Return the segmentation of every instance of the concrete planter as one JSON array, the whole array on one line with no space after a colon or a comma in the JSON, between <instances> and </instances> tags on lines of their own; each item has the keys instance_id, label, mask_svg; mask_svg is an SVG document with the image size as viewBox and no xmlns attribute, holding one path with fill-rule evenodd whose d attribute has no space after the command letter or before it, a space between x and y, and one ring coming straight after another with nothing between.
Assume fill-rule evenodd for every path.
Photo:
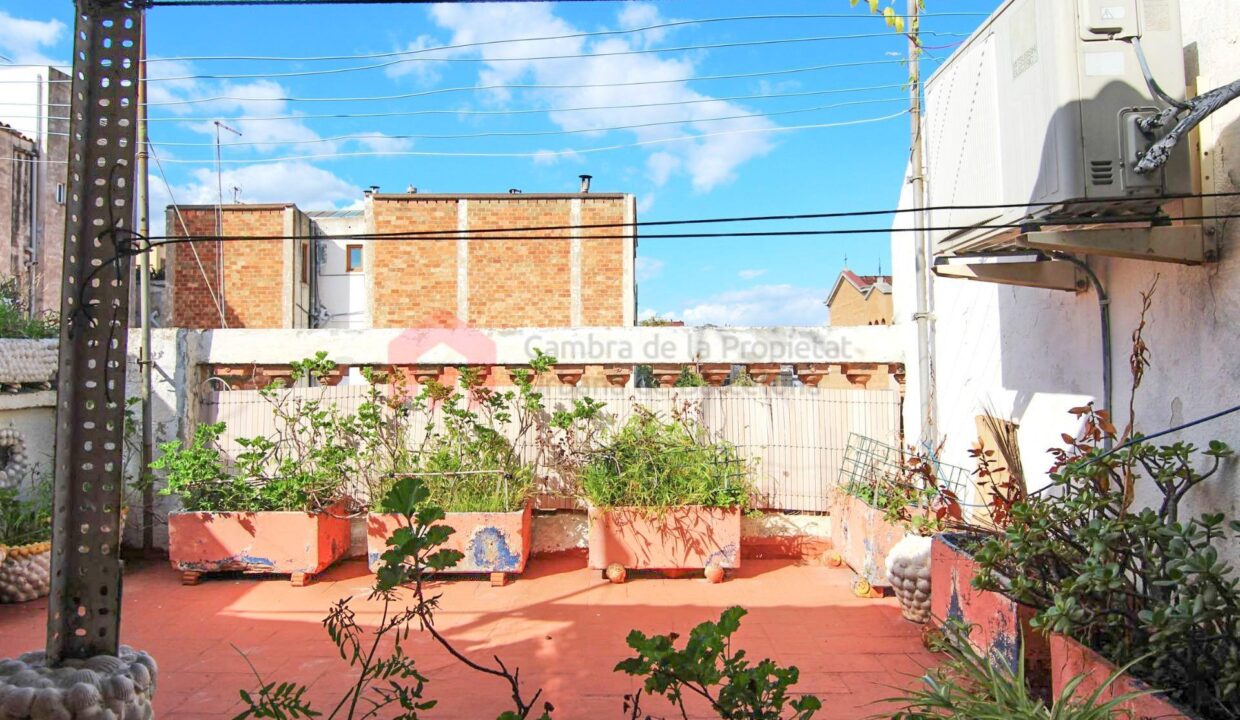
<instances>
[{"instance_id":1,"label":"concrete planter","mask_svg":"<svg viewBox=\"0 0 1240 720\"><path fill-rule=\"evenodd\" d=\"M303 585L347 553L350 542L350 524L348 518L324 513L296 512L178 512L169 514L169 554L172 566L183 573L183 584L196 584L203 573L234 571L291 575L293 585Z\"/></svg>"},{"instance_id":2,"label":"concrete planter","mask_svg":"<svg viewBox=\"0 0 1240 720\"><path fill-rule=\"evenodd\" d=\"M8 547L0 546L0 603L12 603L25 602L45 596L49 593L51 542L42 542L18 546Z\"/></svg>"},{"instance_id":3,"label":"concrete planter","mask_svg":"<svg viewBox=\"0 0 1240 720\"><path fill-rule=\"evenodd\" d=\"M58 365L58 339L0 339L0 384L52 383L55 379Z\"/></svg>"},{"instance_id":4,"label":"concrete planter","mask_svg":"<svg viewBox=\"0 0 1240 720\"><path fill-rule=\"evenodd\" d=\"M972 626L970 642L979 653L1014 673L1023 657L1030 686L1039 697L1050 698L1050 646L1046 635L1033 629L1030 623L1036 612L1033 608L1022 604L1001 593L975 589L971 583L979 568L972 556L958 546L960 535L942 534L934 537L931 549L931 616L937 621L956 620Z\"/></svg>"},{"instance_id":5,"label":"concrete planter","mask_svg":"<svg viewBox=\"0 0 1240 720\"><path fill-rule=\"evenodd\" d=\"M1049 639L1052 672L1051 676L1053 692L1057 697L1076 676L1086 676L1075 692L1077 699L1087 696L1104 683L1116 670L1116 666L1100 655L1071 638L1054 633ZM1141 696L1120 705L1118 709L1130 712L1132 720L1200 720L1197 716L1178 706L1160 692ZM1134 692L1148 692L1150 686L1125 672L1100 695L1103 701Z\"/></svg>"},{"instance_id":6,"label":"concrete planter","mask_svg":"<svg viewBox=\"0 0 1240 720\"><path fill-rule=\"evenodd\" d=\"M906 532L903 526L886 520L882 511L845 492L839 487L832 490L831 507L831 527L832 557L836 564L841 563L848 565L858 576L854 586L854 593L860 596L869 596L874 588L887 587L889 583L886 561L888 554L905 536Z\"/></svg>"},{"instance_id":7,"label":"concrete planter","mask_svg":"<svg viewBox=\"0 0 1240 720\"><path fill-rule=\"evenodd\" d=\"M456 566L443 572L460 574L477 573L491 573L493 583L502 583L511 575L523 572L529 557L532 544L532 506L527 504L523 510L511 512L448 512L442 524L452 527L455 531L441 548L460 551L464 556ZM395 530L403 526L404 520L399 514L370 513L367 519L367 545L369 566L372 571L378 569L380 556L386 549L387 540Z\"/></svg>"},{"instance_id":8,"label":"concrete planter","mask_svg":"<svg viewBox=\"0 0 1240 720\"><path fill-rule=\"evenodd\" d=\"M603 570L614 564L629 569L674 570L679 569L705 569L709 564L732 570L740 565L741 512L739 508L719 508L696 506L657 509L633 507L600 508L590 505L588 512L589 538L589 568Z\"/></svg>"}]
</instances>

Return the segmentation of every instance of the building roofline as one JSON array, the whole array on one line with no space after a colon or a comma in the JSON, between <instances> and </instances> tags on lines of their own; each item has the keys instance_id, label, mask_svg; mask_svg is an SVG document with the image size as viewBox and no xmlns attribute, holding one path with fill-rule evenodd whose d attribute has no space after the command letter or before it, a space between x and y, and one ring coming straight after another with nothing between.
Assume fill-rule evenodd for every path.
<instances>
[{"instance_id":1,"label":"building roofline","mask_svg":"<svg viewBox=\"0 0 1240 720\"><path fill-rule=\"evenodd\" d=\"M892 276L881 275L875 276L875 281L867 284L862 283L861 278L845 267L840 273L824 304L828 306L832 303L842 284L846 280L866 298L876 290L884 294L892 294Z\"/></svg>"},{"instance_id":2,"label":"building roofline","mask_svg":"<svg viewBox=\"0 0 1240 720\"><path fill-rule=\"evenodd\" d=\"M281 210L289 208L297 208L296 203L256 203L252 204L246 203L221 205L211 204L204 204L190 205L182 204L176 205L172 204L166 205L167 209L179 208L181 210L210 210L214 211L218 209L226 211L235 210L235 211L250 210Z\"/></svg>"},{"instance_id":3,"label":"building roofline","mask_svg":"<svg viewBox=\"0 0 1240 720\"><path fill-rule=\"evenodd\" d=\"M595 192L583 193L419 193L378 193L371 195L377 200L446 200L469 199L506 200L555 199L601 199L612 200L623 199L634 196L629 193L599 193Z\"/></svg>"},{"instance_id":4,"label":"building roofline","mask_svg":"<svg viewBox=\"0 0 1240 720\"><path fill-rule=\"evenodd\" d=\"M0 130L15 136L20 139L33 144L35 143L34 139L26 135L22 132L12 126L0 121Z\"/></svg>"}]
</instances>

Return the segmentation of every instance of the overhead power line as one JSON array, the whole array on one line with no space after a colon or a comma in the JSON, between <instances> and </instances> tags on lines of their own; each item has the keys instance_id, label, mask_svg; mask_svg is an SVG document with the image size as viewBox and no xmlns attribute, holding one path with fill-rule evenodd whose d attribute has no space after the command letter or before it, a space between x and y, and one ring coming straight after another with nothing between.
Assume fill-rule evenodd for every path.
<instances>
[{"instance_id":1,"label":"overhead power line","mask_svg":"<svg viewBox=\"0 0 1240 720\"><path fill-rule=\"evenodd\" d=\"M590 89L644 86L771 77L850 68L883 65L902 65L906 61L901 59L855 61L740 73L721 74L663 79L653 79L600 83L525 83L478 85L439 88L386 95L364 96L312 97L278 96L256 98L252 96L218 95L146 103L146 107L163 107L228 102L246 103L251 102L330 103L371 102L384 102L455 93L472 93L481 91ZM56 107L68 107L69 103L4 102L3 106Z\"/></svg>"},{"instance_id":2,"label":"overhead power line","mask_svg":"<svg viewBox=\"0 0 1240 720\"><path fill-rule=\"evenodd\" d=\"M1075 205L1098 205L1098 200L1079 200L1050 203L1006 203L938 205L921 208L899 208L750 216L734 216L629 222L536 226L517 226L450 231L436 230L371 233L358 233L333 237L367 240L372 239L406 239L424 236L441 236L447 239L457 238L461 232L486 235L509 232L545 232L574 230L627 229L693 225L858 218L897 215L919 212L932 212L1017 209L1041 207L1069 207ZM1119 198L1109 201L1109 205L1118 208L1135 203L1213 198L1240 197L1240 192L1218 192L1174 196ZM1105 224L1109 222L1129 223L1157 219L1151 216L1116 216L1108 219L1092 218L1077 224ZM280 240L289 238L283 235L237 237L248 240ZM1221 219L1228 216L1198 216L1175 218L1175 220L1206 219ZM193 236L193 240L211 240L230 239L216 236ZM150 240L171 238L177 236L151 236ZM406 196L415 199L426 198L415 194ZM873 232L886 232L892 228L884 228Z\"/></svg>"},{"instance_id":3,"label":"overhead power line","mask_svg":"<svg viewBox=\"0 0 1240 720\"><path fill-rule=\"evenodd\" d=\"M310 56L181 56L148 58L146 63L173 62L245 61L302 62L360 60L410 56L442 51L450 51L507 44L636 34L656 30L687 26L740 21L774 20L835 19L872 20L871 16L855 13L815 13L747 15L677 20L637 27L518 38L507 38L374 53ZM951 16L986 17L987 13L975 12L948 12L921 15L920 17L947 17Z\"/></svg>"},{"instance_id":4,"label":"overhead power line","mask_svg":"<svg viewBox=\"0 0 1240 720\"><path fill-rule=\"evenodd\" d=\"M750 119L759 119L794 114L801 114L845 107L897 102L908 102L906 97L889 98L853 101L761 113L748 113L700 118L689 118L614 126L528 131L503 131L445 134L354 134L302 140L244 141L225 143L229 147L253 147L319 144L352 141L381 140L472 139L495 137L519 137L552 136L598 133L694 123L703 123ZM193 142L161 142L166 147L214 147L215 143Z\"/></svg>"},{"instance_id":5,"label":"overhead power line","mask_svg":"<svg viewBox=\"0 0 1240 720\"><path fill-rule=\"evenodd\" d=\"M184 123L221 121L226 122L250 122L331 119L362 119L432 115L473 116L496 116L542 114L612 110L629 110L723 102L780 99L876 91L906 87L901 83L848 88L835 88L779 93L767 93L714 97L702 97L690 99L658 102L606 105L536 108L520 108L493 110L482 110L443 108L365 113L290 114L263 116L173 116L148 118L148 122L165 122ZM69 117L30 115L26 116L6 115L13 119L32 119L69 120Z\"/></svg>"},{"instance_id":6,"label":"overhead power line","mask_svg":"<svg viewBox=\"0 0 1240 720\"><path fill-rule=\"evenodd\" d=\"M914 232L914 228L881 227L877 228L856 228L801 230L643 234L638 237L642 240L697 239L734 239L806 237ZM588 235L571 237L566 235L488 235L478 238L470 237L471 231L454 231L441 231L436 235L411 236L399 235L370 236L351 234L326 236L336 240L403 241L456 241L460 240L505 241L531 240L550 241L591 240L614 240L632 234ZM303 240L307 236L191 236L187 237L164 236L160 238L146 238L148 247L158 247L163 245L214 241L219 242L250 242L266 240ZM990 223L974 225L948 226L935 226L923 228L929 232L950 232L994 229L998 230L1023 228L1023 223ZM1075 222L1056 222L1053 226L1072 227L1093 226L1151 221L1156 218L1118 218L1111 220L1094 218ZM1214 214L1174 218L1178 221L1236 219L1240 214Z\"/></svg>"},{"instance_id":7,"label":"overhead power line","mask_svg":"<svg viewBox=\"0 0 1240 720\"><path fill-rule=\"evenodd\" d=\"M383 69L410 62L479 63L525 62L641 55L702 50L713 50L752 47L894 37L890 32L819 36L789 38L775 38L654 48L631 48L626 50L548 55L505 57L409 57L374 64L326 69L268 73L208 74L197 74L167 77L150 77L147 82L162 82L213 79L220 80L259 79L272 79L332 75ZM968 37L961 33L940 33L923 30L921 34L950 37Z\"/></svg>"},{"instance_id":8,"label":"overhead power line","mask_svg":"<svg viewBox=\"0 0 1240 720\"><path fill-rule=\"evenodd\" d=\"M791 132L805 130L834 128L870 124L891 120L906 115L907 111L903 110L897 113L878 117L826 123L727 130L637 141L633 142L585 148L528 152L460 152L404 150L379 150L321 153L245 159L231 158L221 161L226 164L269 164L298 161L340 159L358 157L445 157L478 158L545 158L600 153L632 148L691 141L714 137L749 134ZM193 159L168 159L166 163L187 165L211 163L215 160Z\"/></svg>"}]
</instances>

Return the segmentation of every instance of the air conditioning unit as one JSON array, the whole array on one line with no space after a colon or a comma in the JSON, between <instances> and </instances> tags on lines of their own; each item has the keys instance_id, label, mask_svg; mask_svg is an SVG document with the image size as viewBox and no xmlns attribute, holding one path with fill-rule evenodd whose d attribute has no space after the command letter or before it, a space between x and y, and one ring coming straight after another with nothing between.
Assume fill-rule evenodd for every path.
<instances>
[{"instance_id":1,"label":"air conditioning unit","mask_svg":"<svg viewBox=\"0 0 1240 720\"><path fill-rule=\"evenodd\" d=\"M1193 192L1187 146L1183 141L1162 170L1141 176L1132 167L1155 140L1141 131L1137 121L1166 107L1150 91L1142 71L1137 49L1144 52L1155 80L1170 97L1181 101L1186 94L1179 0L1007 0L926 82L925 150L928 206L992 206L984 208L930 211L928 221L931 233L936 254L944 256L1003 251L1020 231L983 226L1021 224L1042 226L1129 215L1148 216L1173 197Z\"/></svg>"}]
</instances>

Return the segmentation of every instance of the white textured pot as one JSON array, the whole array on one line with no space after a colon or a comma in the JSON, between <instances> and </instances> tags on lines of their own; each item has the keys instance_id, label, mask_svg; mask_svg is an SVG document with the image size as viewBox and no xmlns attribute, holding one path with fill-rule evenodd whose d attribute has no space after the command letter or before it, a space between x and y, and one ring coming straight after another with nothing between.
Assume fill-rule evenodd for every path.
<instances>
[{"instance_id":1,"label":"white textured pot","mask_svg":"<svg viewBox=\"0 0 1240 720\"><path fill-rule=\"evenodd\" d=\"M926 623L930 619L931 555L932 538L913 535L907 535L891 549L886 560L888 578L901 606L903 617L917 623Z\"/></svg>"}]
</instances>

